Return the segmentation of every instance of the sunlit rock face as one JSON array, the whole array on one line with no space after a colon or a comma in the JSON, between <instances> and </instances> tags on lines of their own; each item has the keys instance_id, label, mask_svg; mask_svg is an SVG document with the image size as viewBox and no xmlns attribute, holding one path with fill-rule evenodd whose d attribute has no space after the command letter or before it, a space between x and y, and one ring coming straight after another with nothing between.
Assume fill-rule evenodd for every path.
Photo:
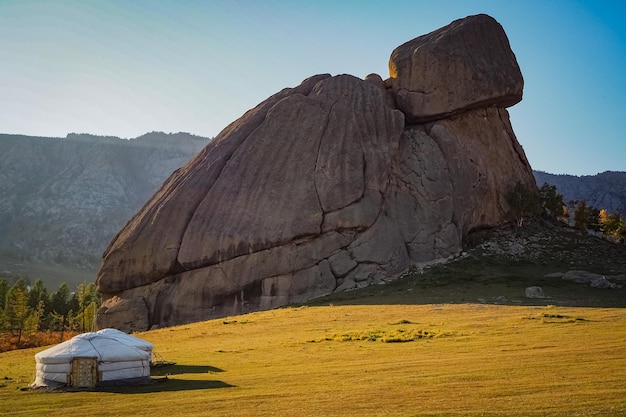
<instances>
[{"instance_id":1,"label":"sunlit rock face","mask_svg":"<svg viewBox=\"0 0 626 417\"><path fill-rule=\"evenodd\" d=\"M230 125L188 164L177 170L114 239L106 251L96 283L104 301L97 317L97 327L113 327L128 331L173 325L270 308L390 280L413 264L426 264L459 254L463 236L473 228L502 223L508 209L504 195L517 181L534 186L533 174L511 127L505 107L521 99L522 78L501 26L490 17L482 15L462 19L395 49L390 63L392 78L386 81L373 74L362 80L349 75L317 75L306 80L299 86L276 93ZM436 91L441 97L426 101L415 96L416 91ZM445 56L457 63L457 71L443 73Z\"/></svg>"}]
</instances>

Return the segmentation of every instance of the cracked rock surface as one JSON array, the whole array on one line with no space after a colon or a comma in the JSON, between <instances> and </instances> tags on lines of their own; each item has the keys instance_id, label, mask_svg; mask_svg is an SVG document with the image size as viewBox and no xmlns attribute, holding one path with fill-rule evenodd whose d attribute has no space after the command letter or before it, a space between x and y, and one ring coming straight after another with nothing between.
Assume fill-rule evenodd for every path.
<instances>
[{"instance_id":1,"label":"cracked rock surface","mask_svg":"<svg viewBox=\"0 0 626 417\"><path fill-rule=\"evenodd\" d=\"M504 195L517 181L534 186L532 171L510 125L505 106L514 104L511 91L521 92L521 77L502 75L505 71L520 72L501 27L490 16L471 16L401 46L392 55L390 81L371 73L365 80L348 75L318 75L305 80L301 85L275 94L231 124L187 164L174 173L117 235L105 252L96 283L104 299L96 320L97 328L109 327L137 331L271 308L392 279L412 264L426 264L459 254L463 236L472 229L502 223L508 209ZM463 73L446 84L448 107L429 113L427 117L417 116L404 91L441 90L441 78L453 75L415 58L414 42L419 50L431 50L456 58ZM476 87L468 79L498 78ZM490 61L490 73L475 62ZM420 74L417 90L412 84L415 73Z\"/></svg>"}]
</instances>

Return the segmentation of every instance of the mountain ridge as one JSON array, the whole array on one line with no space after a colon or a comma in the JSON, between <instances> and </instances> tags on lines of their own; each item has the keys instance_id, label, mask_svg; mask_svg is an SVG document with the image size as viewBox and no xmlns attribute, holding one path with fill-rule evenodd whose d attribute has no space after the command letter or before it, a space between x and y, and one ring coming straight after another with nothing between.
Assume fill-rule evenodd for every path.
<instances>
[{"instance_id":1,"label":"mountain ridge","mask_svg":"<svg viewBox=\"0 0 626 417\"><path fill-rule=\"evenodd\" d=\"M605 209L610 213L615 213L626 214L626 172L618 171L607 171L593 175L586 175L580 176L565 174L552 174L542 171L533 170L538 187L545 183L556 186L559 193L562 194L566 203L573 201L584 201L588 204L599 209Z\"/></svg>"},{"instance_id":2,"label":"mountain ridge","mask_svg":"<svg viewBox=\"0 0 626 417\"><path fill-rule=\"evenodd\" d=\"M39 137L20 135L0 134L0 258L4 265L0 265L0 272L11 275L17 273L8 266L9 260L64 264L93 273L100 263L100 257L108 243L128 220L169 175L205 146L211 139L184 133L150 132L137 138L131 139L83 134L68 134L65 138Z\"/></svg>"}]
</instances>

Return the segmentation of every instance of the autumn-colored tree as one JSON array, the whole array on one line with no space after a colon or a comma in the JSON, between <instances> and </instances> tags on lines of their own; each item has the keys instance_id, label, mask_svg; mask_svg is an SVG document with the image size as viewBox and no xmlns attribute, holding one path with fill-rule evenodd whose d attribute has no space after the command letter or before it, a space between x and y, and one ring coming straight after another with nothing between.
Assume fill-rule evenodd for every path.
<instances>
[{"instance_id":1,"label":"autumn-colored tree","mask_svg":"<svg viewBox=\"0 0 626 417\"><path fill-rule=\"evenodd\" d=\"M602 209L599 213L599 222L601 226L601 230L605 235L613 238L620 242L624 242L624 238L626 237L626 223L620 214L618 213L609 214L606 209Z\"/></svg>"}]
</instances>

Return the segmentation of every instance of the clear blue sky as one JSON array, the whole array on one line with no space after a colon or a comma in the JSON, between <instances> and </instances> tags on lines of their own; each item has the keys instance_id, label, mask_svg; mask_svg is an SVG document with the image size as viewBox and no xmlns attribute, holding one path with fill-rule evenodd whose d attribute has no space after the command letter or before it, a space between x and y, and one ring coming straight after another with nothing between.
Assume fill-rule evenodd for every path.
<instances>
[{"instance_id":1,"label":"clear blue sky","mask_svg":"<svg viewBox=\"0 0 626 417\"><path fill-rule=\"evenodd\" d=\"M263 1L209 0L205 1L61 0L0 0L0 132L62 137L71 132L134 137L150 131L187 132L210 137L271 94L318 73L365 75L375 72L387 79L390 51L406 41L471 14L488 13L501 23L506 31L525 78L524 101L510 109L513 126L533 168L550 172L583 175L610 170L626 170L626 1L524 0L323 1Z\"/></svg>"}]
</instances>

